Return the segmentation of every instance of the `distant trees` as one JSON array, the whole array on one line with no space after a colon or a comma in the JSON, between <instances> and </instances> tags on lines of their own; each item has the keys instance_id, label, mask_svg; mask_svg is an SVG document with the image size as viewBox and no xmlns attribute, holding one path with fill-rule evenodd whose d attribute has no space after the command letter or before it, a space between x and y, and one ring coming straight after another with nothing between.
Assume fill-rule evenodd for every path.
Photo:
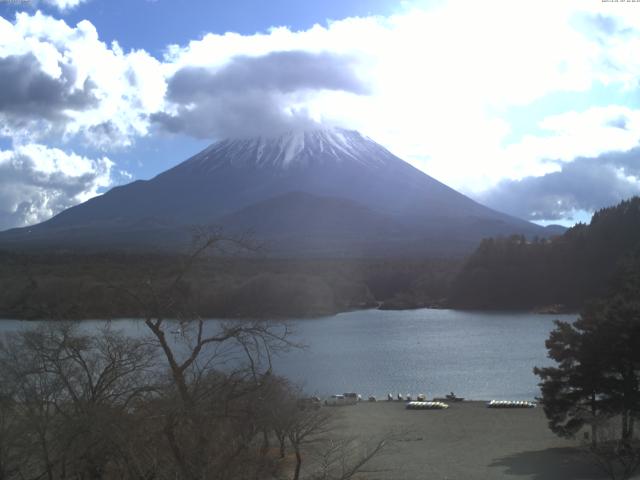
<instances>
[{"instance_id":1,"label":"distant trees","mask_svg":"<svg viewBox=\"0 0 640 480\"><path fill-rule=\"evenodd\" d=\"M532 308L559 305L573 309L582 308L588 300L604 295L620 261L640 246L640 197L635 197L613 207L600 210L595 213L589 225L579 224L566 231L564 235L549 240L536 238L528 239L518 235L509 237L484 240L469 258L452 284L449 302L454 306L469 308Z\"/></svg>"},{"instance_id":2,"label":"distant trees","mask_svg":"<svg viewBox=\"0 0 640 480\"><path fill-rule=\"evenodd\" d=\"M636 257L627 259L614 280L615 290L605 299L592 303L583 310L579 319L573 324L558 322L546 343L550 357L558 363L555 367L535 368L534 372L541 378L542 402L552 431L562 436L573 437L585 427L589 427L591 431L590 450L613 478L628 478L640 465L640 442L635 422L640 418L640 261Z\"/></svg>"},{"instance_id":3,"label":"distant trees","mask_svg":"<svg viewBox=\"0 0 640 480\"><path fill-rule=\"evenodd\" d=\"M207 317L248 318L316 316L362 308L371 308L383 301L388 308L413 308L441 303L447 295L451 281L461 267L462 259L352 258L335 259L321 258L279 258L249 254L233 256L200 258L183 283L183 288L189 290L192 308ZM156 290L165 289L175 276L177 268L189 256L167 253L143 254L110 252L99 254L62 252L18 254L0 251L0 317L14 319L81 318L130 318L143 316L144 312L133 298L122 295L122 288L109 288L115 285L138 291L146 280L151 279Z\"/></svg>"}]
</instances>

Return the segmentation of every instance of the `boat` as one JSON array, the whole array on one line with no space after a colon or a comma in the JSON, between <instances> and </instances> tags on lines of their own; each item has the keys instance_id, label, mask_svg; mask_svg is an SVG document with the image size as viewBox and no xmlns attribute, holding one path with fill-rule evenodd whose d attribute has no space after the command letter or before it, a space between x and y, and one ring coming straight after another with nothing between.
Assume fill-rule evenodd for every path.
<instances>
[{"instance_id":1,"label":"boat","mask_svg":"<svg viewBox=\"0 0 640 480\"><path fill-rule=\"evenodd\" d=\"M487 403L487 408L536 408L536 402L526 401L521 401L499 400L492 400Z\"/></svg>"},{"instance_id":2,"label":"boat","mask_svg":"<svg viewBox=\"0 0 640 480\"><path fill-rule=\"evenodd\" d=\"M458 402L464 401L464 398L462 397L458 397L453 393L455 392L451 392L451 393L446 395L445 397L447 401Z\"/></svg>"},{"instance_id":3,"label":"boat","mask_svg":"<svg viewBox=\"0 0 640 480\"><path fill-rule=\"evenodd\" d=\"M325 405L330 406L355 405L361 400L361 396L356 393L350 392L349 393L337 394L331 396L324 401Z\"/></svg>"},{"instance_id":4,"label":"boat","mask_svg":"<svg viewBox=\"0 0 640 480\"><path fill-rule=\"evenodd\" d=\"M435 401L431 402L425 402L414 401L406 403L406 409L413 410L438 410L445 409L449 408L449 405L443 402L439 402Z\"/></svg>"}]
</instances>

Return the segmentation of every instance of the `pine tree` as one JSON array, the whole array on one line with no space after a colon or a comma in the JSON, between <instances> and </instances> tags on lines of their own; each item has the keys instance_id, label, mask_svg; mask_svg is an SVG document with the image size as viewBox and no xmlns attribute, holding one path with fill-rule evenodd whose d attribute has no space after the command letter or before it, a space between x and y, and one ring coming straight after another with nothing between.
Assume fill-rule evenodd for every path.
<instances>
[{"instance_id":1,"label":"pine tree","mask_svg":"<svg viewBox=\"0 0 640 480\"><path fill-rule=\"evenodd\" d=\"M575 323L557 322L546 343L550 357L558 364L553 367L535 368L534 372L541 378L542 403L552 431L560 436L573 437L586 426L590 426L592 431L591 452L615 479L618 472L622 472L622 478L629 478L640 465L640 444L635 429L635 423L640 417L640 254L626 259L614 279L611 292L606 298L589 304Z\"/></svg>"},{"instance_id":2,"label":"pine tree","mask_svg":"<svg viewBox=\"0 0 640 480\"><path fill-rule=\"evenodd\" d=\"M541 378L542 403L549 422L550 429L559 436L572 437L584 427L590 425L592 442L597 442L597 427L609 413L609 400L606 392L608 383L605 373L606 367L603 361L603 345L592 335L585 332L579 322L573 325L569 323L556 321L556 329L552 331L546 343L550 358L557 362L558 367L535 368L533 372Z\"/></svg>"}]
</instances>

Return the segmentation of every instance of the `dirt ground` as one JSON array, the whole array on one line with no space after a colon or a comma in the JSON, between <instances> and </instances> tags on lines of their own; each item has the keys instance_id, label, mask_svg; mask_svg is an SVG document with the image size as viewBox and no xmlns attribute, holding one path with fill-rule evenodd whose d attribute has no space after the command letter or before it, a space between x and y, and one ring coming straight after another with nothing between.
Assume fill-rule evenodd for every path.
<instances>
[{"instance_id":1,"label":"dirt ground","mask_svg":"<svg viewBox=\"0 0 640 480\"><path fill-rule=\"evenodd\" d=\"M475 479L566 480L592 480L605 478L587 455L575 449L579 442L559 439L548 428L543 409L487 409L484 402L452 403L448 410L406 410L403 402L383 402L373 403L363 402L355 406L335 407L335 420L345 435L355 435L370 442L392 432L399 433L398 438L385 452L372 461L369 467L375 471L362 477L369 479L402 479L459 480Z\"/></svg>"}]
</instances>

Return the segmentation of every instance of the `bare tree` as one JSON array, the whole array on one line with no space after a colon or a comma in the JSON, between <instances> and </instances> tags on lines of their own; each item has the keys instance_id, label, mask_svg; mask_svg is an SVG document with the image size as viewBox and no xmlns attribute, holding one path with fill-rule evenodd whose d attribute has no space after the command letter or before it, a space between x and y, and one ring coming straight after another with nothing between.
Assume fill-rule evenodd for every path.
<instances>
[{"instance_id":1,"label":"bare tree","mask_svg":"<svg viewBox=\"0 0 640 480\"><path fill-rule=\"evenodd\" d=\"M305 410L298 409L295 413L290 414L289 419L289 424L287 428L287 436L295 454L296 462L293 479L298 480L300 476L303 459L303 451L304 447L321 441L325 439L324 435L330 430L331 414L326 409L314 410L305 409Z\"/></svg>"},{"instance_id":2,"label":"bare tree","mask_svg":"<svg viewBox=\"0 0 640 480\"><path fill-rule=\"evenodd\" d=\"M290 443L294 451L296 462L292 480L298 480L302 478L310 480L348 480L365 471L371 460L378 456L392 443L398 438L400 434L392 433L376 440L364 441L360 438L343 434L337 426L333 411L324 408L320 409L298 408L296 412L285 416L281 421L288 421L287 434ZM308 457L307 465L302 472L303 459Z\"/></svg>"},{"instance_id":3,"label":"bare tree","mask_svg":"<svg viewBox=\"0 0 640 480\"><path fill-rule=\"evenodd\" d=\"M107 326L97 335L90 336L78 334L76 325L56 323L11 335L0 344L0 370L3 384L10 387L8 400L14 405L14 418L20 430L20 439L13 446L21 458L18 474L19 478L63 478L80 474L85 478L103 478L113 459L120 456L122 452L117 447L118 430L123 427L122 421L133 402L152 391L153 387L147 383L154 358L153 347L143 340L135 340L113 331Z\"/></svg>"},{"instance_id":4,"label":"bare tree","mask_svg":"<svg viewBox=\"0 0 640 480\"><path fill-rule=\"evenodd\" d=\"M359 438L344 438L329 441L316 453L316 470L306 477L310 480L348 480L360 473L365 472L368 464L376 457L380 455L389 444L395 440L396 436L391 434L371 443L363 443Z\"/></svg>"},{"instance_id":5,"label":"bare tree","mask_svg":"<svg viewBox=\"0 0 640 480\"><path fill-rule=\"evenodd\" d=\"M230 478L239 458L247 454L256 437L262 432L263 444L269 440L257 416L263 409L256 400L266 390L267 380L271 373L272 356L293 346L288 337L290 333L287 325L258 321L239 321L207 322L196 313L190 302L188 277L199 261L206 261L211 253L254 252L257 246L246 238L228 237L218 231L199 230L195 236L192 250L170 281L158 282L151 277L137 290L118 288L137 303L139 309L144 315L144 322L156 341L166 361L170 377L166 391L173 391L173 401L165 403L162 432L181 478Z\"/></svg>"},{"instance_id":6,"label":"bare tree","mask_svg":"<svg viewBox=\"0 0 640 480\"><path fill-rule=\"evenodd\" d=\"M383 442L364 452L357 440L331 440L329 434L334 427L327 409L300 409L301 392L271 372L273 356L294 347L287 324L258 321L205 321L196 314L192 304L189 274L211 251L249 249L253 246L242 239L228 238L214 231L198 237L193 249L170 281L150 277L137 288L113 286L137 304L149 333L145 338L131 338L112 329L110 323L91 335L83 334L77 324L53 323L7 337L0 344L0 479L38 480L43 479L146 479L150 480L251 479L275 478L288 445L294 451L296 460L294 479L301 480L303 459L311 459L318 446L328 450L323 461L308 462L306 478L349 479L383 448ZM270 453L270 441L276 438L280 453Z\"/></svg>"},{"instance_id":7,"label":"bare tree","mask_svg":"<svg viewBox=\"0 0 640 480\"><path fill-rule=\"evenodd\" d=\"M13 477L19 469L20 459L16 440L21 435L19 422L17 421L18 407L14 398L13 385L0 376L0 480L4 480Z\"/></svg>"}]
</instances>

